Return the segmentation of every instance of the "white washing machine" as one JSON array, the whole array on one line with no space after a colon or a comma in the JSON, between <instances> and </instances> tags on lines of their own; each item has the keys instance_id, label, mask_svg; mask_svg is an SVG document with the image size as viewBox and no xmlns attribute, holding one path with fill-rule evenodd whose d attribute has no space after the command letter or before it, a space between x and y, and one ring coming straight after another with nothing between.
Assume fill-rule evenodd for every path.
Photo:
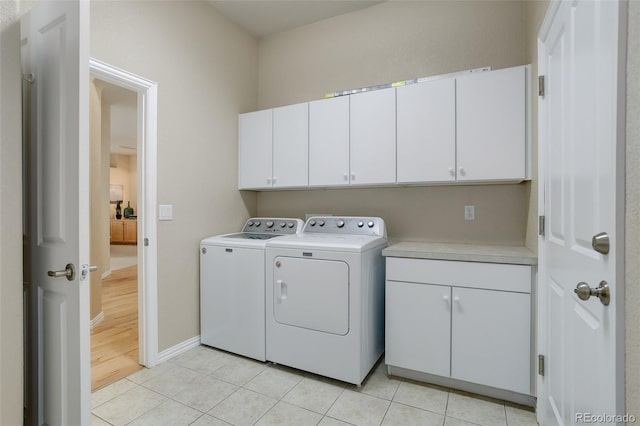
<instances>
[{"instance_id":1,"label":"white washing machine","mask_svg":"<svg viewBox=\"0 0 640 426\"><path fill-rule=\"evenodd\" d=\"M279 238L268 242L266 252L266 274L267 360L354 384L359 386L384 351L384 301L385 263L381 252L387 245L385 226L383 219L372 217L313 217L306 221L302 234Z\"/></svg>"},{"instance_id":2,"label":"white washing machine","mask_svg":"<svg viewBox=\"0 0 640 426\"><path fill-rule=\"evenodd\" d=\"M265 362L265 247L267 241L301 232L304 224L300 219L278 218L251 218L245 224L241 232L216 236L202 240L200 246L200 311L201 343Z\"/></svg>"}]
</instances>

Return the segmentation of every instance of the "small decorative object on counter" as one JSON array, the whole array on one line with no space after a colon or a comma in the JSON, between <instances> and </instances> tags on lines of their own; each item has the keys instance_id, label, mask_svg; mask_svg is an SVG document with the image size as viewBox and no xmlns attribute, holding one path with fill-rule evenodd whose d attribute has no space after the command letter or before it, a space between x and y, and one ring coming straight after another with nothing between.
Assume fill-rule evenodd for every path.
<instances>
[{"instance_id":1,"label":"small decorative object on counter","mask_svg":"<svg viewBox=\"0 0 640 426\"><path fill-rule=\"evenodd\" d=\"M117 199L116 204L115 216L118 220L122 218L121 205L122 200L118 200Z\"/></svg>"},{"instance_id":2,"label":"small decorative object on counter","mask_svg":"<svg viewBox=\"0 0 640 426\"><path fill-rule=\"evenodd\" d=\"M128 204L126 208L124 208L124 216L125 218L129 218L134 215L134 210L130 205L130 201L128 201Z\"/></svg>"}]
</instances>

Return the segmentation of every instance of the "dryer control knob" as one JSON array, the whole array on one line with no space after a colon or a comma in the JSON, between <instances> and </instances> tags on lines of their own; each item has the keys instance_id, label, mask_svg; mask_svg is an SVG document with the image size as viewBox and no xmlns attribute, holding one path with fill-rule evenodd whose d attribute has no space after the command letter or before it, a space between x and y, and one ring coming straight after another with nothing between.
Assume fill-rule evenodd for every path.
<instances>
[{"instance_id":1,"label":"dryer control knob","mask_svg":"<svg viewBox=\"0 0 640 426\"><path fill-rule=\"evenodd\" d=\"M274 222L270 221L269 221L265 223L266 227L270 228L274 226Z\"/></svg>"},{"instance_id":2,"label":"dryer control knob","mask_svg":"<svg viewBox=\"0 0 640 426\"><path fill-rule=\"evenodd\" d=\"M309 225L313 227L314 226L316 225L316 221L315 220L311 220L309 223Z\"/></svg>"},{"instance_id":3,"label":"dryer control knob","mask_svg":"<svg viewBox=\"0 0 640 426\"><path fill-rule=\"evenodd\" d=\"M373 228L374 224L374 222L373 221L369 221L367 224L367 225L369 228Z\"/></svg>"},{"instance_id":4,"label":"dryer control knob","mask_svg":"<svg viewBox=\"0 0 640 426\"><path fill-rule=\"evenodd\" d=\"M336 224L338 228L343 228L345 224L346 223L342 220L338 220Z\"/></svg>"},{"instance_id":5,"label":"dryer control knob","mask_svg":"<svg viewBox=\"0 0 640 426\"><path fill-rule=\"evenodd\" d=\"M288 225L289 228L292 228L296 225L292 222L289 222Z\"/></svg>"},{"instance_id":6,"label":"dryer control knob","mask_svg":"<svg viewBox=\"0 0 640 426\"><path fill-rule=\"evenodd\" d=\"M261 223L260 221L256 221L255 224L256 227L258 227L262 224Z\"/></svg>"},{"instance_id":7,"label":"dryer control knob","mask_svg":"<svg viewBox=\"0 0 640 426\"><path fill-rule=\"evenodd\" d=\"M281 222L280 225L281 228L283 228L287 225L286 224L285 222Z\"/></svg>"},{"instance_id":8,"label":"dryer control knob","mask_svg":"<svg viewBox=\"0 0 640 426\"><path fill-rule=\"evenodd\" d=\"M251 227L254 225L254 222L252 221L250 221L246 224Z\"/></svg>"},{"instance_id":9,"label":"dryer control knob","mask_svg":"<svg viewBox=\"0 0 640 426\"><path fill-rule=\"evenodd\" d=\"M361 228L364 226L364 222L363 221L359 221L357 225L360 229Z\"/></svg>"},{"instance_id":10,"label":"dryer control knob","mask_svg":"<svg viewBox=\"0 0 640 426\"><path fill-rule=\"evenodd\" d=\"M324 220L320 220L318 223L318 225L322 227L323 226L325 225L325 221Z\"/></svg>"}]
</instances>

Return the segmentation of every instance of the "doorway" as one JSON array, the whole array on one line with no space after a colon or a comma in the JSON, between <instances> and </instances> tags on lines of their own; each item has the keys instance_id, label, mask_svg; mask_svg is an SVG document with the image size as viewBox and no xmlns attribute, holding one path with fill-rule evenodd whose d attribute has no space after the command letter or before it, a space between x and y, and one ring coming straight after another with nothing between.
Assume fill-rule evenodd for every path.
<instances>
[{"instance_id":1,"label":"doorway","mask_svg":"<svg viewBox=\"0 0 640 426\"><path fill-rule=\"evenodd\" d=\"M90 250L91 264L97 267L97 273L92 276L90 294L91 340L91 386L92 392L144 368L139 364L138 301L138 231L137 220L138 204L137 147L137 93L133 91L93 77L89 86L90 102Z\"/></svg>"},{"instance_id":2,"label":"doorway","mask_svg":"<svg viewBox=\"0 0 640 426\"><path fill-rule=\"evenodd\" d=\"M91 128L91 162L101 164L91 171L92 190L91 194L92 216L92 235L95 227L98 238L92 238L92 262L102 270L92 277L91 295L92 361L92 391L100 388L144 367L154 367L157 362L157 249L155 238L156 232L156 171L157 87L156 83L91 58L90 63L91 82L90 92L92 102L100 106L99 120L92 104L92 120L99 121L100 130ZM100 140L99 148L92 139ZM95 186L94 192L94 181L103 183Z\"/></svg>"}]
</instances>

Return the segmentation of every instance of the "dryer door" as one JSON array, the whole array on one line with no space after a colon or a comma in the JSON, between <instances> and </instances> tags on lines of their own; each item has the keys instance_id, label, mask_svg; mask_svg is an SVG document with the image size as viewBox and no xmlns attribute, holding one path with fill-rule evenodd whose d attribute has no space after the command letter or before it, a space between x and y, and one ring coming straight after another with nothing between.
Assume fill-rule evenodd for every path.
<instances>
[{"instance_id":1,"label":"dryer door","mask_svg":"<svg viewBox=\"0 0 640 426\"><path fill-rule=\"evenodd\" d=\"M308 329L340 335L346 335L349 331L349 269L348 264L342 261L280 257L276 257L274 261L273 296L273 309L275 321L279 323Z\"/></svg>"}]
</instances>

